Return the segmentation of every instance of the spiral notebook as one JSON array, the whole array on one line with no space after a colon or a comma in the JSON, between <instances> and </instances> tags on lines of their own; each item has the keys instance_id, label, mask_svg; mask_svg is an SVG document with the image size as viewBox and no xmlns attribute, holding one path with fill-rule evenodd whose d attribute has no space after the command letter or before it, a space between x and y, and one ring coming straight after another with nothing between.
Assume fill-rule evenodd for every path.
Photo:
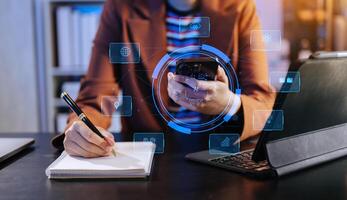
<instances>
[{"instance_id":1,"label":"spiral notebook","mask_svg":"<svg viewBox=\"0 0 347 200\"><path fill-rule=\"evenodd\" d=\"M95 158L86 158L71 156L64 151L46 170L46 174L49 179L63 179L86 178L144 178L150 175L153 158L155 150L155 144L151 142L117 142L115 146L116 156L111 156Z\"/></svg>"}]
</instances>

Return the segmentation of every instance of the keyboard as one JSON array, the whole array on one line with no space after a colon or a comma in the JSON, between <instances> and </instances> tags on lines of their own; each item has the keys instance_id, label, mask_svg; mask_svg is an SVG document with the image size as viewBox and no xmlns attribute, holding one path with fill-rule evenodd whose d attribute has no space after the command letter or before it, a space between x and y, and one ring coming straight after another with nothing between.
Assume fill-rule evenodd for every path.
<instances>
[{"instance_id":1,"label":"keyboard","mask_svg":"<svg viewBox=\"0 0 347 200\"><path fill-rule=\"evenodd\" d=\"M258 162L253 161L252 158L253 150L247 150L249 151L240 152L239 154L222 156L217 158L211 159L209 161L215 164L224 168L238 168L242 170L253 171L261 172L262 171L270 169L270 166L269 166L267 161L266 160Z\"/></svg>"}]
</instances>

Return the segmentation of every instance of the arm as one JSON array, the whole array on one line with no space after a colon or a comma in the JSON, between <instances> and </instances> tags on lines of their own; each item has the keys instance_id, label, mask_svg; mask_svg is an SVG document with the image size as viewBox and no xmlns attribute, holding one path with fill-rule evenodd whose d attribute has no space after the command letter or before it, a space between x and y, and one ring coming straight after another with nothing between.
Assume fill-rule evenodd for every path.
<instances>
[{"instance_id":1,"label":"arm","mask_svg":"<svg viewBox=\"0 0 347 200\"><path fill-rule=\"evenodd\" d=\"M119 21L113 7L112 1L106 1L103 12L101 16L100 23L93 45L91 58L86 76L81 81L81 86L79 95L76 101L77 103L82 109L94 124L100 128L107 129L110 125L111 121L111 117L103 115L101 112L101 100L102 96L108 96L117 95L119 91L119 86L115 77L114 67L109 60L108 53L109 43L117 40L117 30ZM53 139L52 144L58 148L62 148L62 143L67 132L76 130L78 126L83 124L71 125L78 121L78 117L73 113L71 113L68 119L68 123L65 130L65 133ZM105 130L104 133L110 135ZM82 130L88 130L87 128Z\"/></svg>"}]
</instances>

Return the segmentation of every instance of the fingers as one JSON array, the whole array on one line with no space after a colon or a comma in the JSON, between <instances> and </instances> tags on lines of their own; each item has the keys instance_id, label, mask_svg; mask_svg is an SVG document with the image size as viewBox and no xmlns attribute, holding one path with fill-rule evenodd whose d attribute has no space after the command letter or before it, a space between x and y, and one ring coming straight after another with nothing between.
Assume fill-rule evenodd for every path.
<instances>
[{"instance_id":1,"label":"fingers","mask_svg":"<svg viewBox=\"0 0 347 200\"><path fill-rule=\"evenodd\" d=\"M98 129L100 132L105 138L110 145L113 146L115 145L115 142L113 134L100 127L98 127Z\"/></svg>"},{"instance_id":2,"label":"fingers","mask_svg":"<svg viewBox=\"0 0 347 200\"><path fill-rule=\"evenodd\" d=\"M180 94L175 92L171 90L171 92L169 89L169 97L176 103L186 108L191 110L195 110L193 106L187 102L188 98L184 98L186 97L180 95Z\"/></svg>"},{"instance_id":3,"label":"fingers","mask_svg":"<svg viewBox=\"0 0 347 200\"><path fill-rule=\"evenodd\" d=\"M64 146L66 151L71 155L81 156L86 157L96 157L110 155L114 141L112 134L103 129L98 128L105 137L104 139L92 132L84 123L80 121L75 121L71 126L65 133Z\"/></svg>"},{"instance_id":4,"label":"fingers","mask_svg":"<svg viewBox=\"0 0 347 200\"><path fill-rule=\"evenodd\" d=\"M168 92L174 94L175 96L179 96L182 92L184 90L184 86L181 84L175 81L173 77L174 75L171 73L169 73L168 76Z\"/></svg>"},{"instance_id":5,"label":"fingers","mask_svg":"<svg viewBox=\"0 0 347 200\"><path fill-rule=\"evenodd\" d=\"M76 156L80 156L90 158L94 157L98 157L101 156L95 153L91 152L90 152L86 150L81 147L76 143L70 140L66 139L65 138L64 143L65 149L68 154L71 155Z\"/></svg>"},{"instance_id":6,"label":"fingers","mask_svg":"<svg viewBox=\"0 0 347 200\"><path fill-rule=\"evenodd\" d=\"M197 80L197 79L186 76L180 75L174 75L171 73L174 80L175 80L178 82L183 83L188 85L194 90L200 90L211 91L215 89L214 85L214 81L209 81ZM228 85L228 78L226 74L224 69L221 67L219 65L217 69L216 80Z\"/></svg>"},{"instance_id":7,"label":"fingers","mask_svg":"<svg viewBox=\"0 0 347 200\"><path fill-rule=\"evenodd\" d=\"M208 95L208 92L204 90L195 90L191 88L189 88L195 85L192 83L197 81L196 80L185 76L173 75L173 73L168 73L168 93L170 98L176 103L190 110L194 111L198 111L198 107L202 107L203 103ZM190 85L190 87L184 86L183 83L187 84L188 82ZM177 81L176 77L178 77Z\"/></svg>"},{"instance_id":8,"label":"fingers","mask_svg":"<svg viewBox=\"0 0 347 200\"><path fill-rule=\"evenodd\" d=\"M189 77L180 75L174 75L174 80L178 82L187 84L188 85L195 91L210 91L214 90L214 81L206 81L198 80L194 78Z\"/></svg>"},{"instance_id":9,"label":"fingers","mask_svg":"<svg viewBox=\"0 0 347 200\"><path fill-rule=\"evenodd\" d=\"M111 137L105 137L105 139L108 143L110 146L110 150L111 152L114 146L115 146L115 142L114 139L109 138ZM107 151L108 152L109 152L108 148Z\"/></svg>"},{"instance_id":10,"label":"fingers","mask_svg":"<svg viewBox=\"0 0 347 200\"><path fill-rule=\"evenodd\" d=\"M106 141L102 138L94 133L93 131L89 129L89 127L82 122L80 121L76 121L73 125L73 127L83 138L89 142L94 144L100 147L105 149L108 145Z\"/></svg>"},{"instance_id":11,"label":"fingers","mask_svg":"<svg viewBox=\"0 0 347 200\"><path fill-rule=\"evenodd\" d=\"M221 81L205 81L199 80L185 76L177 75L173 75L172 73L168 75L168 91L170 98L178 104L188 109L193 111L197 111L206 114L212 114L219 113L219 104L224 105L224 101L222 97L226 95L225 91L229 89L226 84ZM222 81L225 77L225 73L223 69L219 67L219 75Z\"/></svg>"},{"instance_id":12,"label":"fingers","mask_svg":"<svg viewBox=\"0 0 347 200\"><path fill-rule=\"evenodd\" d=\"M198 82L197 84L198 80L197 79L186 76L180 75L173 75L173 79L178 82L183 83L189 85L192 89L197 90L198 90L197 85L198 87Z\"/></svg>"},{"instance_id":13,"label":"fingers","mask_svg":"<svg viewBox=\"0 0 347 200\"><path fill-rule=\"evenodd\" d=\"M190 110L212 115L221 113L230 101L230 91L228 85L228 78L223 68L218 66L217 76L215 81L209 81L199 80L186 76L179 75L175 75L172 73L168 73L168 91L170 98L178 104Z\"/></svg>"},{"instance_id":14,"label":"fingers","mask_svg":"<svg viewBox=\"0 0 347 200\"><path fill-rule=\"evenodd\" d=\"M182 83L175 80L175 75L169 73L168 78L168 90L176 95L183 96L187 98L194 99L203 99L207 94L207 92L203 90L195 90L189 87L184 86ZM183 76L182 76L180 77L185 77Z\"/></svg>"},{"instance_id":15,"label":"fingers","mask_svg":"<svg viewBox=\"0 0 347 200\"><path fill-rule=\"evenodd\" d=\"M76 141L77 144L82 148L89 152L94 153L101 156L107 153L110 147L103 148L98 146L94 144L89 142L79 134L70 134L66 136L68 140L72 141Z\"/></svg>"},{"instance_id":16,"label":"fingers","mask_svg":"<svg viewBox=\"0 0 347 200\"><path fill-rule=\"evenodd\" d=\"M168 88L168 93L170 98L176 103L190 110L195 110L195 109L192 105L185 101L188 100L176 90L169 87Z\"/></svg>"},{"instance_id":17,"label":"fingers","mask_svg":"<svg viewBox=\"0 0 347 200\"><path fill-rule=\"evenodd\" d=\"M207 94L207 92L205 91L195 91L192 89L183 85L180 83L174 80L170 80L169 83L168 87L168 91L171 92L177 96L179 96L194 99L203 99Z\"/></svg>"}]
</instances>

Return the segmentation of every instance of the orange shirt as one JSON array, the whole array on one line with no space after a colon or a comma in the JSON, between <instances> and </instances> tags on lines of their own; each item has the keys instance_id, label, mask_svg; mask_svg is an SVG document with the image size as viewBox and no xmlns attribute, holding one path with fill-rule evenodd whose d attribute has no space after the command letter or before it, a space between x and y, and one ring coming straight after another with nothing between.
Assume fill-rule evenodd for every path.
<instances>
[{"instance_id":1,"label":"orange shirt","mask_svg":"<svg viewBox=\"0 0 347 200\"><path fill-rule=\"evenodd\" d=\"M132 1L116 0L107 0L102 14L99 28L95 39L88 71L85 77L81 82L81 89L77 100L78 104L95 124L106 129L110 126L111 118L102 114L100 106L102 96L116 95L121 88L123 95L133 96L133 110L132 117L122 117L122 133L129 134L136 132L163 132L164 122L157 113L152 101L151 86L152 81L151 76L154 69L159 60L166 52L166 28L165 24L166 10L165 0L136 0ZM258 134L259 130L253 130L253 113L257 110L269 110L269 115L273 106L276 94L272 92L268 79L268 66L265 53L261 51L252 51L250 45L250 31L261 29L253 0L201 0L201 15L210 18L211 28L209 38L203 38L202 43L214 46L229 56L237 73L242 92L241 98L244 117L244 121L241 139L245 139ZM108 52L110 42L139 43L141 46L141 64L110 64ZM162 93L163 99L168 99L166 87L162 87ZM79 119L72 113L69 118L69 122ZM261 122L256 122L265 124L268 116L264 116Z\"/></svg>"}]
</instances>

